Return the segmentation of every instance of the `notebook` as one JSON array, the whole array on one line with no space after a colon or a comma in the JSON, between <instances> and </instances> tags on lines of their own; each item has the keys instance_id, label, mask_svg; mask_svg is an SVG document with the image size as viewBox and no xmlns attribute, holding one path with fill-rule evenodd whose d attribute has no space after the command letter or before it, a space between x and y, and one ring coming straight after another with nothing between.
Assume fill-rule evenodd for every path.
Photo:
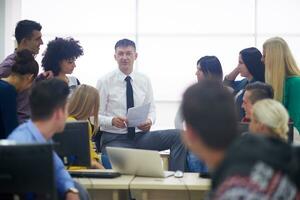
<instances>
[{"instance_id":1,"label":"notebook","mask_svg":"<svg viewBox=\"0 0 300 200\"><path fill-rule=\"evenodd\" d=\"M122 174L127 174L139 176L154 177L159 177L161 178L170 176L174 174L174 172L168 171L163 171L163 164L162 160L158 151L144 150L127 148L111 147L106 147L107 153L109 158L112 165L112 169Z\"/></svg>"}]
</instances>

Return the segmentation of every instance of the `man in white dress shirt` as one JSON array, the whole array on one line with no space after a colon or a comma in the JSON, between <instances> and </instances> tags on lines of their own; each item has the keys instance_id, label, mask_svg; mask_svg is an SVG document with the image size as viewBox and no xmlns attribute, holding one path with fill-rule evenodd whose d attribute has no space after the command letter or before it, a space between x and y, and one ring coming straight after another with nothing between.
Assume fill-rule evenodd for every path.
<instances>
[{"instance_id":1,"label":"man in white dress shirt","mask_svg":"<svg viewBox=\"0 0 300 200\"><path fill-rule=\"evenodd\" d=\"M105 146L111 146L133 148L155 150L161 151L163 150L170 149L170 155L169 170L180 170L184 171L186 158L186 150L181 141L180 131L175 129L150 132L150 128L155 121L155 108L152 88L151 83L148 77L140 73L133 71L133 66L137 56L136 47L133 41L126 39L122 39L117 42L115 46L115 53L114 57L118 64L118 69L108 74L99 80L98 79L97 88L100 94L100 103L99 118L101 130L103 134L101 138L101 153L106 154ZM127 121L126 117L128 108L142 105L150 103L150 109L148 114L148 118L144 123L137 127L127 127Z\"/></svg>"}]
</instances>

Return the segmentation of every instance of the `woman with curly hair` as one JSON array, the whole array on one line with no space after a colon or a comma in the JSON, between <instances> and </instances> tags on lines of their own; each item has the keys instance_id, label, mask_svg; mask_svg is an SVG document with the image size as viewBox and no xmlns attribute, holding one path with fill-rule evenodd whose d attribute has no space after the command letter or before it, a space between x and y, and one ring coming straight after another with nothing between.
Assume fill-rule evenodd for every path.
<instances>
[{"instance_id":1,"label":"woman with curly hair","mask_svg":"<svg viewBox=\"0 0 300 200\"><path fill-rule=\"evenodd\" d=\"M77 87L80 83L76 77L72 76L67 76L67 74L71 74L76 66L75 62L77 58L83 54L83 50L78 41L71 38L60 38L56 37L55 39L51 41L47 44L47 48L44 53L44 56L42 60L42 66L45 71L52 71L54 76L66 82L69 86L71 90ZM43 80L46 78L42 75L38 76L38 80Z\"/></svg>"}]
</instances>

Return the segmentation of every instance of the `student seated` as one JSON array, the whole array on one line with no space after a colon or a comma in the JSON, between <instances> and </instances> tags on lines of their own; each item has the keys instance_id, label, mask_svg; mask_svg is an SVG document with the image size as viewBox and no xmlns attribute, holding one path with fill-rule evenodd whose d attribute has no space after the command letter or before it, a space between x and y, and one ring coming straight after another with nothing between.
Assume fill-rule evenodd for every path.
<instances>
[{"instance_id":1,"label":"student seated","mask_svg":"<svg viewBox=\"0 0 300 200\"><path fill-rule=\"evenodd\" d=\"M256 81L265 82L265 69L264 65L262 61L262 55L260 51L256 48L255 47L251 47L249 48L243 49L239 54L238 63L238 67L234 68L232 72L225 76L224 80L224 84L233 88L234 92L233 93L235 96L235 101L238 111L239 115L238 116L238 121L240 121L245 115L244 110L242 107L242 103L244 92L245 87L250 83L252 83ZM240 73L240 76L244 77L244 79L237 81L235 80L236 78Z\"/></svg>"},{"instance_id":2,"label":"student seated","mask_svg":"<svg viewBox=\"0 0 300 200\"><path fill-rule=\"evenodd\" d=\"M300 131L300 91L300 70L287 42L283 38L277 37L273 37L265 41L263 45L263 62L265 63L266 69L265 75L266 79L266 83L268 83L273 87L274 91L274 99L282 103L288 111L290 118L292 119L297 130Z\"/></svg>"},{"instance_id":3,"label":"student seated","mask_svg":"<svg viewBox=\"0 0 300 200\"><path fill-rule=\"evenodd\" d=\"M2 78L0 81L0 139L4 139L18 126L17 109L17 94L31 87L33 81L37 75L39 70L38 63L34 59L31 52L27 49L16 52L15 62L12 67L10 75L6 78Z\"/></svg>"},{"instance_id":4,"label":"student seated","mask_svg":"<svg viewBox=\"0 0 300 200\"><path fill-rule=\"evenodd\" d=\"M248 134L238 137L234 99L231 93L223 86L218 82L208 80L204 80L197 84L190 86L184 94L182 104L183 116L186 123L186 132L184 135L186 143L189 149L204 160L212 174L211 190L209 194L209 199L297 199L300 194L299 190L300 186L300 168L298 164L300 161L299 149L295 149L285 142L276 138L266 137L253 134Z\"/></svg>"},{"instance_id":5,"label":"student seated","mask_svg":"<svg viewBox=\"0 0 300 200\"><path fill-rule=\"evenodd\" d=\"M196 73L195 73L198 82L203 80L206 79L212 79L217 81L222 82L223 76L223 72L221 64L219 60L216 56L202 56L197 62L196 69ZM194 172L207 173L208 169L204 162L192 153L192 152L188 151L187 156L187 171L192 172ZM183 129L184 119L183 121L181 106L176 113L175 122L175 128L178 129Z\"/></svg>"},{"instance_id":6,"label":"student seated","mask_svg":"<svg viewBox=\"0 0 300 200\"><path fill-rule=\"evenodd\" d=\"M98 90L91 86L89 86L85 84L81 85L74 91L69 100L69 114L68 121L81 120L87 120L89 125L90 150L91 154L92 164L92 168L98 169L102 169L104 168L99 162L99 157L95 151L92 144L92 135L96 133L99 127L98 126L98 122L99 100L99 95ZM94 130L92 130L92 127L90 121L89 122L90 117L93 117ZM72 167L69 169L82 169L82 167Z\"/></svg>"},{"instance_id":7,"label":"student seated","mask_svg":"<svg viewBox=\"0 0 300 200\"><path fill-rule=\"evenodd\" d=\"M272 87L268 84L260 82L253 82L255 83L248 84L245 89L245 94L244 92L242 107L244 108L245 112L245 117L240 121L245 122L249 122L251 117L252 112L252 108L255 103L260 100L267 99L273 99L274 95Z\"/></svg>"},{"instance_id":8,"label":"student seated","mask_svg":"<svg viewBox=\"0 0 300 200\"><path fill-rule=\"evenodd\" d=\"M254 104L249 128L252 133L262 134L273 137L279 138L285 141L287 141L289 128L288 126L289 118L287 111L282 104L275 100L270 99L266 99L258 102Z\"/></svg>"},{"instance_id":9,"label":"student seated","mask_svg":"<svg viewBox=\"0 0 300 200\"><path fill-rule=\"evenodd\" d=\"M24 143L51 143L51 139L54 134L63 131L68 113L66 103L67 105L67 98L69 94L69 89L67 84L63 81L56 78L53 79L42 81L38 83L34 86L30 95L29 100L32 117L32 119L16 128L8 138L17 142ZM65 169L63 163L56 153L54 151L53 154L56 185L58 191L59 197L67 200L88 199L88 194L79 184L74 182L67 171Z\"/></svg>"}]
</instances>

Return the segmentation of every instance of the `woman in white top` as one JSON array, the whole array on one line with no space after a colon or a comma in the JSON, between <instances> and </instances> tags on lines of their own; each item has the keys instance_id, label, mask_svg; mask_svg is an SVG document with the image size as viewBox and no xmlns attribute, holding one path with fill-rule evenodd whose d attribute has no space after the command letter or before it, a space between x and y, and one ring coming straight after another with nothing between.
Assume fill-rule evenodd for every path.
<instances>
[{"instance_id":1,"label":"woman in white top","mask_svg":"<svg viewBox=\"0 0 300 200\"><path fill-rule=\"evenodd\" d=\"M83 54L83 50L81 46L78 41L71 38L58 38L58 37L51 41L47 44L47 48L44 53L44 56L42 60L42 66L45 71L52 71L54 76L68 83L71 92L80 84L79 80L73 76L69 76L69 74L72 74L74 69L76 66L75 62L77 58ZM42 75L38 76L38 80L46 78Z\"/></svg>"}]
</instances>

